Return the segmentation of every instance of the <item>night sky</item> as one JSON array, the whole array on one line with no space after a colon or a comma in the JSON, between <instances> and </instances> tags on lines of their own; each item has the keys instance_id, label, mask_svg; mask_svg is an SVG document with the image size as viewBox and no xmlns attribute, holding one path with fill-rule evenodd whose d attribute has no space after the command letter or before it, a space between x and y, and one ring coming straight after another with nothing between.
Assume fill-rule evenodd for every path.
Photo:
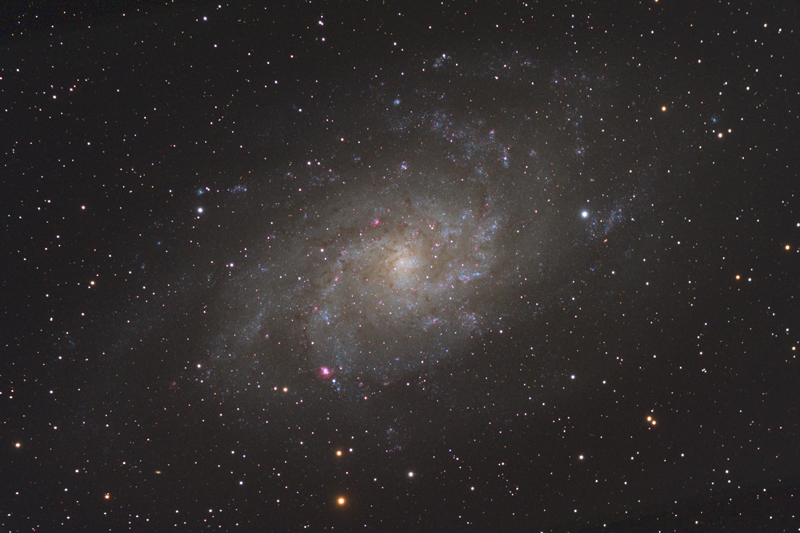
<instances>
[{"instance_id":1,"label":"night sky","mask_svg":"<svg viewBox=\"0 0 800 533\"><path fill-rule=\"evenodd\" d=\"M30 2L5 12L0 39L0 99L2 230L0 410L0 524L4 531L690 531L796 531L800 520L800 252L800 46L797 2L643 1L635 2L450 2L156 3Z\"/></svg>"}]
</instances>

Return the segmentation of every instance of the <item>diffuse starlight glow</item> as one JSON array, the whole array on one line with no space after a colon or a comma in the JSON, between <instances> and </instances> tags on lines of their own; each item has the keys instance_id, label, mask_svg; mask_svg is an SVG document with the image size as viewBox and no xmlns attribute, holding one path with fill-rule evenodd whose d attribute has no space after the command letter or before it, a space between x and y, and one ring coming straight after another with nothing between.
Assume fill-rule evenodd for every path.
<instances>
[{"instance_id":1,"label":"diffuse starlight glow","mask_svg":"<svg viewBox=\"0 0 800 533\"><path fill-rule=\"evenodd\" d=\"M321 364L331 364L348 372L370 372L383 379L391 377L403 369L438 357L455 343L462 343L492 314L488 296L495 276L501 276L498 237L502 235L503 215L496 209L482 182L437 183L434 190L420 178L407 178L400 190L390 187L383 191L367 190L318 213L325 226L308 231L309 258L323 254L322 262L315 258L311 288L302 293L310 308L302 316L306 335L310 341L309 358Z\"/></svg>"}]
</instances>

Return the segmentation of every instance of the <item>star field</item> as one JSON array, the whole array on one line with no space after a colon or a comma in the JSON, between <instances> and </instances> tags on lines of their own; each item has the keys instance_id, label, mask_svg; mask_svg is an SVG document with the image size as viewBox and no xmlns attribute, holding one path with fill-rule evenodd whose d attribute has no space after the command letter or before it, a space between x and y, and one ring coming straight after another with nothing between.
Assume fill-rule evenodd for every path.
<instances>
[{"instance_id":1,"label":"star field","mask_svg":"<svg viewBox=\"0 0 800 533\"><path fill-rule=\"evenodd\" d=\"M7 531L75 530L369 531L791 530L797 522L797 272L800 217L797 195L797 6L654 1L626 5L531 3L405 5L396 3L266 5L145 2L137 9L32 6L11 12L4 34L0 78L4 205L2 303L4 361L0 391L4 450L0 522Z\"/></svg>"}]
</instances>

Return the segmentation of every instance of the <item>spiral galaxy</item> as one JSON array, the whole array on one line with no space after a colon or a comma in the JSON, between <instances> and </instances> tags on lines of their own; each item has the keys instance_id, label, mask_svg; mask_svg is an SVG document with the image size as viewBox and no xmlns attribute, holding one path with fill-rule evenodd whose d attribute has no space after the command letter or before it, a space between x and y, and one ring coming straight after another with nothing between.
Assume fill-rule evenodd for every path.
<instances>
[{"instance_id":1,"label":"spiral galaxy","mask_svg":"<svg viewBox=\"0 0 800 533\"><path fill-rule=\"evenodd\" d=\"M585 138L603 124L597 105L614 107L614 95L603 77L544 69L514 53L508 58L466 56L460 63L447 54L422 62L414 80L348 89L348 94L308 122L327 124L322 131L309 127L271 135L304 154L285 161L279 182L261 190L250 182L243 209L269 233L249 233L246 259L213 299L221 314L207 329L215 335L208 351L213 370L226 381L235 376L247 383L262 382L265 376L319 375L345 389L348 383L383 385L472 352L488 333L535 327L535 317L559 302L574 280L591 274L610 233L632 216L646 177L622 181L601 166L608 154L587 149ZM644 160L634 159L628 172L640 172ZM645 147L649 138L640 135L638 144Z\"/></svg>"}]
</instances>

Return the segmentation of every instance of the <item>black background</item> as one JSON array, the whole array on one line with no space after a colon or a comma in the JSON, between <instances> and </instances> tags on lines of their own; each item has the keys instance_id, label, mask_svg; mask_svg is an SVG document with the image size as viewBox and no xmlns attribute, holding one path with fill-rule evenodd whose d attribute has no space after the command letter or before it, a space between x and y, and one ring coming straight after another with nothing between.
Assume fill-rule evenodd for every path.
<instances>
[{"instance_id":1,"label":"black background","mask_svg":"<svg viewBox=\"0 0 800 533\"><path fill-rule=\"evenodd\" d=\"M422 531L657 530L786 530L798 521L798 251L799 241L797 3L660 2L419 3L369 2L287 4L139 3L32 2L4 11L0 81L2 148L2 325L0 522L7 531L316 530ZM189 312L223 300L232 275L219 263L248 242L258 203L285 201L287 182L277 169L306 162L310 150L332 153L331 136L318 119L366 95L425 89L421 66L444 53L484 67L481 58L507 57L522 50L552 80L596 72L625 110L601 117L633 146L618 151L598 134L584 136L596 176L631 167L644 168L636 220L615 227L613 248L592 247L559 267L584 272L589 305L572 304L566 289L550 295L550 308L525 322L516 308L507 311L522 327L517 337L486 332L477 351L410 376L425 388L387 384L372 411L353 406L354 399L305 374L291 377L291 396L244 393L233 378L201 376L190 365L209 362L209 341L225 314L197 323ZM536 342L535 392L518 377L519 357ZM624 280L607 283L589 271L618 269ZM613 196L621 190L605 182L581 191ZM244 201L220 194L238 185L249 187ZM220 206L200 218L197 207Z\"/></svg>"}]
</instances>

